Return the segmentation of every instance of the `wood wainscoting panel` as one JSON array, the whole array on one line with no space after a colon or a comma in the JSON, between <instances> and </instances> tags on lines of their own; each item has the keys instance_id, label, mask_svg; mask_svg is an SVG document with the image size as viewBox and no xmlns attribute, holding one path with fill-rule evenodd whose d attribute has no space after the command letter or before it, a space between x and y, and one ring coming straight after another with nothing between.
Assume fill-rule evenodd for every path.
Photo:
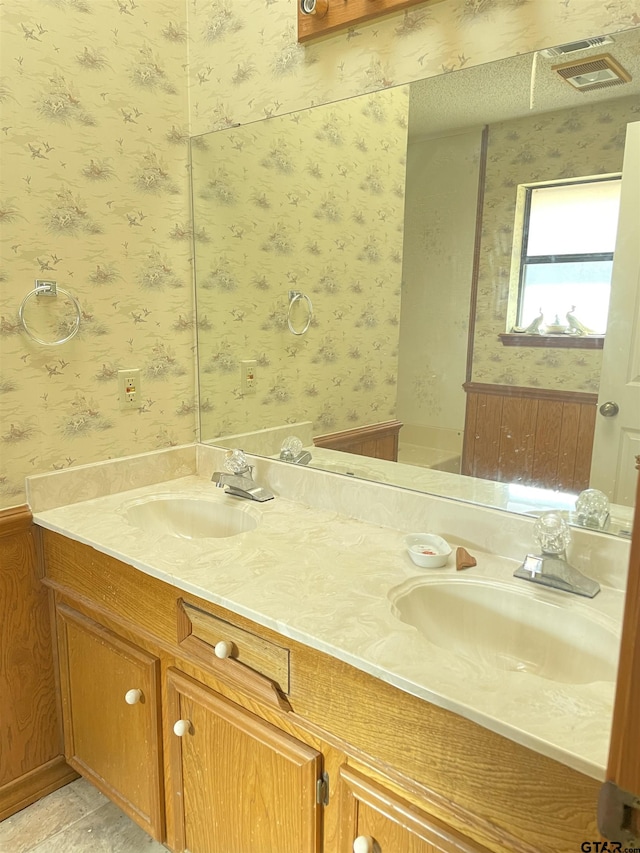
<instances>
[{"instance_id":1,"label":"wood wainscoting panel","mask_svg":"<svg viewBox=\"0 0 640 853\"><path fill-rule=\"evenodd\" d=\"M501 467L506 471L525 470L529 471L533 470L535 454L535 436L530 430L531 423L535 422L537 410L537 400L525 398L503 398L500 416L500 447L493 471ZM510 425L509 431L502 427L503 422ZM512 440L514 435L520 436L517 441Z\"/></svg>"},{"instance_id":2,"label":"wood wainscoting panel","mask_svg":"<svg viewBox=\"0 0 640 853\"><path fill-rule=\"evenodd\" d=\"M574 475L574 483L584 483L588 485L590 479L591 461L593 446L597 413L597 398L592 405L584 405L580 407L580 423L577 440L576 449Z\"/></svg>"},{"instance_id":3,"label":"wood wainscoting panel","mask_svg":"<svg viewBox=\"0 0 640 853\"><path fill-rule=\"evenodd\" d=\"M537 401L537 416L535 422L535 431L531 433L531 426L525 428L525 434L535 435L535 446L531 473L527 472L531 479L532 484L553 487L561 487L558 481L561 455L566 454L566 448L561 448L560 439L563 427L563 404L551 401ZM522 468L518 467L506 472L508 480L517 480ZM504 428L510 429L510 425L505 423ZM564 488L570 488L568 483Z\"/></svg>"},{"instance_id":4,"label":"wood wainscoting panel","mask_svg":"<svg viewBox=\"0 0 640 853\"><path fill-rule=\"evenodd\" d=\"M503 410L503 398L488 395L483 398L477 396L476 401L474 426L479 423L483 424L482 441L476 440L474 447L474 470L486 472L498 470L500 462L501 429ZM464 445L463 448L463 473L466 473L464 469Z\"/></svg>"},{"instance_id":5,"label":"wood wainscoting panel","mask_svg":"<svg viewBox=\"0 0 640 853\"><path fill-rule=\"evenodd\" d=\"M403 425L399 420L392 420L313 437L314 446L326 448L354 454L393 461L397 461L398 454L399 432Z\"/></svg>"},{"instance_id":6,"label":"wood wainscoting panel","mask_svg":"<svg viewBox=\"0 0 640 853\"><path fill-rule=\"evenodd\" d=\"M503 482L512 482L560 490L579 491L588 487L596 417L597 394L577 392L564 392L534 388L468 383L464 385L467 396L462 471L465 475Z\"/></svg>"},{"instance_id":7,"label":"wood wainscoting panel","mask_svg":"<svg viewBox=\"0 0 640 853\"><path fill-rule=\"evenodd\" d=\"M0 511L0 601L2 605L2 617L0 621L0 821L76 777L64 761L54 670L52 635L48 592L39 579L36 534L28 506L23 506Z\"/></svg>"}]
</instances>

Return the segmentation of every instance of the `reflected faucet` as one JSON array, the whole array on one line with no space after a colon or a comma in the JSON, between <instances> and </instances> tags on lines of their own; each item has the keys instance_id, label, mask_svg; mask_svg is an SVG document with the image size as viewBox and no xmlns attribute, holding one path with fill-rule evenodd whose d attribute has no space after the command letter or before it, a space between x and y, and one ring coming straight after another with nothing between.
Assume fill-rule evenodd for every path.
<instances>
[{"instance_id":1,"label":"reflected faucet","mask_svg":"<svg viewBox=\"0 0 640 853\"><path fill-rule=\"evenodd\" d=\"M283 441L279 456L280 460L302 465L308 465L312 458L311 452L302 449L303 445L301 440L295 436L289 436Z\"/></svg>"},{"instance_id":2,"label":"reflected faucet","mask_svg":"<svg viewBox=\"0 0 640 853\"><path fill-rule=\"evenodd\" d=\"M274 494L254 481L252 475L253 467L249 465L245 455L242 450L232 450L227 453L224 464L225 472L214 472L211 479L215 483L217 488L226 488L227 494L241 498L263 502L274 498Z\"/></svg>"},{"instance_id":3,"label":"reflected faucet","mask_svg":"<svg viewBox=\"0 0 640 853\"><path fill-rule=\"evenodd\" d=\"M527 554L523 563L514 573L514 577L556 589L592 598L601 590L599 584L569 564L566 557L566 549L571 539L571 534L565 520L557 512L547 512L540 517L534 527L534 537L540 546L542 554L537 555Z\"/></svg>"}]
</instances>

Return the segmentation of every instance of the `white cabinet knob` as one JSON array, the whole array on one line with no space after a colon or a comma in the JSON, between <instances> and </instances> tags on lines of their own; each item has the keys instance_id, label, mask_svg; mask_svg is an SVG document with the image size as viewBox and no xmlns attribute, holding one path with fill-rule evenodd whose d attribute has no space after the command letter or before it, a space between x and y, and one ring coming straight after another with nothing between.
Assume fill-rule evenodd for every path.
<instances>
[{"instance_id":1,"label":"white cabinet knob","mask_svg":"<svg viewBox=\"0 0 640 853\"><path fill-rule=\"evenodd\" d=\"M217 658L221 659L225 659L230 657L233 647L232 643L225 641L219 641L214 648L214 653Z\"/></svg>"},{"instance_id":2,"label":"white cabinet knob","mask_svg":"<svg viewBox=\"0 0 640 853\"><path fill-rule=\"evenodd\" d=\"M189 720L181 719L174 724L173 729L174 732L177 736L182 737L187 734L188 734L191 728L191 724Z\"/></svg>"},{"instance_id":3,"label":"white cabinet knob","mask_svg":"<svg viewBox=\"0 0 640 853\"><path fill-rule=\"evenodd\" d=\"M130 705L134 705L140 702L142 698L142 691L136 688L128 690L125 695L125 702Z\"/></svg>"},{"instance_id":4,"label":"white cabinet knob","mask_svg":"<svg viewBox=\"0 0 640 853\"><path fill-rule=\"evenodd\" d=\"M358 836L353 843L353 853L374 853L374 839L370 836Z\"/></svg>"}]
</instances>

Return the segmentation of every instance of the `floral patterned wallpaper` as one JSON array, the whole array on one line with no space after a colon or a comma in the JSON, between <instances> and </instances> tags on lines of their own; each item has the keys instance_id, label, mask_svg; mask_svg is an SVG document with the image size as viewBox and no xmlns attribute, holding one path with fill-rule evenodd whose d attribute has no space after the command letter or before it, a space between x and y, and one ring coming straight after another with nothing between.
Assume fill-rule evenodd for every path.
<instances>
[{"instance_id":1,"label":"floral patterned wallpaper","mask_svg":"<svg viewBox=\"0 0 640 853\"><path fill-rule=\"evenodd\" d=\"M408 108L408 86L388 90L194 139L193 169L202 439L242 432L249 426L263 428L310 419L316 434L388 419L395 416ZM305 335L293 335L287 324L288 290L305 292L313 304L313 321ZM256 394L243 394L240 382L240 360L256 359ZM294 331L302 331L308 318L307 306L298 300L290 311Z\"/></svg>"},{"instance_id":2,"label":"floral patterned wallpaper","mask_svg":"<svg viewBox=\"0 0 640 853\"><path fill-rule=\"evenodd\" d=\"M503 347L497 335L507 331L507 310L517 184L617 172L622 169L626 123L640 120L640 104L636 96L502 123L490 127L484 200L472 380L478 382L590 392L598 392L602 350Z\"/></svg>"},{"instance_id":3,"label":"floral patterned wallpaper","mask_svg":"<svg viewBox=\"0 0 640 853\"><path fill-rule=\"evenodd\" d=\"M0 505L23 501L23 480L27 474L193 441L196 434L193 371L193 302L189 242L188 117L185 89L186 16L181 0L154 0L153 4L99 0L13 0L1 7L2 69L1 193L2 253L0 296ZM78 300L82 318L77 336L61 346L42 346L30 340L17 318L18 307L37 279L53 280ZM75 316L73 306L60 295L44 304L31 297L24 308L27 324L47 342L64 336ZM117 370L131 367L141 369L141 410L121 412L117 398ZM52 325L44 324L37 315L51 315Z\"/></svg>"},{"instance_id":4,"label":"floral patterned wallpaper","mask_svg":"<svg viewBox=\"0 0 640 853\"><path fill-rule=\"evenodd\" d=\"M192 132L197 134L287 112L444 73L580 38L640 25L640 0L441 0L424 7L420 5L303 45L297 44L297 0L268 0L262 7L242 0L188 0L190 37L190 91Z\"/></svg>"},{"instance_id":5,"label":"floral patterned wallpaper","mask_svg":"<svg viewBox=\"0 0 640 853\"><path fill-rule=\"evenodd\" d=\"M168 0L13 0L0 6L0 153L2 169L0 212L0 508L24 502L24 475L192 441L196 434L195 341L187 155L188 136L366 92L563 41L640 24L640 0L450 0L409 10L302 47L296 43L296 0L274 0L258 6L237 0ZM18 322L18 306L40 276L55 280L79 300L83 317L78 335L59 348L31 343ZM115 375L119 368L141 368L143 406L139 412L119 411ZM56 302L61 331L68 327L69 315L61 301Z\"/></svg>"}]
</instances>

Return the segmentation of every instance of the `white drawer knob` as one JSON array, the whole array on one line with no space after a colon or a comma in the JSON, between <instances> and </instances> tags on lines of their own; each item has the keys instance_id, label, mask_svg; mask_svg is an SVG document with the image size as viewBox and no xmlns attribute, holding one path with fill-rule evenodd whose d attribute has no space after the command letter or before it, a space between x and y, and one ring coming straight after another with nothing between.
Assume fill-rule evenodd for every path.
<instances>
[{"instance_id":1,"label":"white drawer knob","mask_svg":"<svg viewBox=\"0 0 640 853\"><path fill-rule=\"evenodd\" d=\"M188 734L191 728L191 724L189 720L180 719L174 724L173 729L174 732L177 736L182 737L187 734Z\"/></svg>"},{"instance_id":2,"label":"white drawer knob","mask_svg":"<svg viewBox=\"0 0 640 853\"><path fill-rule=\"evenodd\" d=\"M370 836L359 836L354 840L353 847L353 853L374 853L374 839Z\"/></svg>"},{"instance_id":3,"label":"white drawer knob","mask_svg":"<svg viewBox=\"0 0 640 853\"><path fill-rule=\"evenodd\" d=\"M125 702L130 705L134 705L140 702L142 698L142 691L136 688L128 690L125 695Z\"/></svg>"},{"instance_id":4,"label":"white drawer knob","mask_svg":"<svg viewBox=\"0 0 640 853\"><path fill-rule=\"evenodd\" d=\"M220 659L225 659L230 657L233 648L232 643L225 641L220 641L215 645L214 650L215 656Z\"/></svg>"}]
</instances>

